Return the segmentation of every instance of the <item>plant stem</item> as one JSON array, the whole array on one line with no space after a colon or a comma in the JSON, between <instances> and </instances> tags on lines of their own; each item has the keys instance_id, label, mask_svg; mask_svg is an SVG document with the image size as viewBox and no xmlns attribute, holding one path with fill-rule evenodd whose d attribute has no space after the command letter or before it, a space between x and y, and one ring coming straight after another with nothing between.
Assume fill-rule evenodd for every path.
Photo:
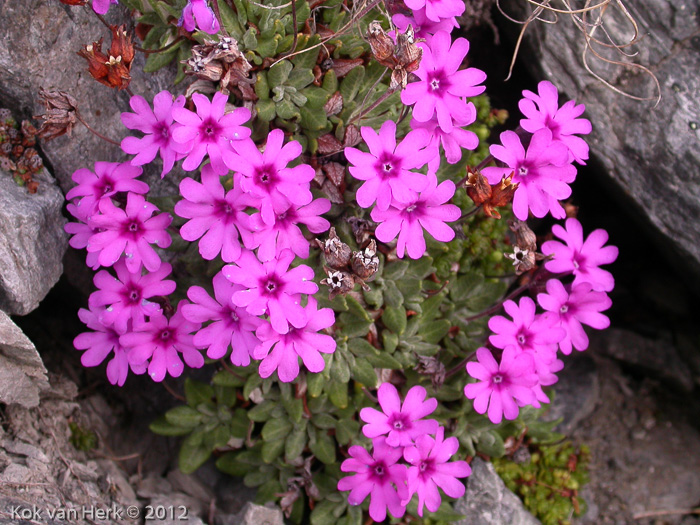
<instances>
[{"instance_id":1,"label":"plant stem","mask_svg":"<svg viewBox=\"0 0 700 525\"><path fill-rule=\"evenodd\" d=\"M466 365L472 358L476 353L475 351L469 354L459 363L445 374L445 378L448 378L460 371L463 370Z\"/></svg>"},{"instance_id":2,"label":"plant stem","mask_svg":"<svg viewBox=\"0 0 700 525\"><path fill-rule=\"evenodd\" d=\"M230 36L226 28L223 23L220 12L218 2L218 0L212 0L212 7L217 20L219 23L220 27L226 37Z\"/></svg>"},{"instance_id":3,"label":"plant stem","mask_svg":"<svg viewBox=\"0 0 700 525\"><path fill-rule=\"evenodd\" d=\"M166 46L160 49L146 49L135 45L133 46L136 51L142 52L147 55L159 53L167 51L183 40L183 36L179 36L172 42Z\"/></svg>"},{"instance_id":4,"label":"plant stem","mask_svg":"<svg viewBox=\"0 0 700 525\"><path fill-rule=\"evenodd\" d=\"M491 161L495 160L493 156L489 154L485 159L474 168L474 172L478 172L488 165ZM457 187L463 187L466 183L469 177L469 171L468 174L461 180L457 183Z\"/></svg>"},{"instance_id":5,"label":"plant stem","mask_svg":"<svg viewBox=\"0 0 700 525\"><path fill-rule=\"evenodd\" d=\"M362 118L378 106L387 99L394 93L395 93L397 88L388 88L376 101L357 115L352 117L348 120L348 124L351 124L358 120Z\"/></svg>"}]
</instances>

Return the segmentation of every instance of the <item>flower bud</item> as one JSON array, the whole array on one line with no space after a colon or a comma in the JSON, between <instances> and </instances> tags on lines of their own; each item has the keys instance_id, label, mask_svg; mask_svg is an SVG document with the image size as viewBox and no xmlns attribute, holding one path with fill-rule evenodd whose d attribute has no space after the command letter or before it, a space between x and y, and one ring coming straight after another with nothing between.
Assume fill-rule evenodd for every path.
<instances>
[{"instance_id":1,"label":"flower bud","mask_svg":"<svg viewBox=\"0 0 700 525\"><path fill-rule=\"evenodd\" d=\"M345 269L348 265L352 255L352 251L348 245L341 241L336 232L335 228L331 227L329 234L329 238L323 242L316 240L316 243L323 252L326 263L330 268L337 270Z\"/></svg>"},{"instance_id":2,"label":"flower bud","mask_svg":"<svg viewBox=\"0 0 700 525\"><path fill-rule=\"evenodd\" d=\"M379 266L379 259L376 254L377 250L376 242L373 238L364 250L353 252L351 265L353 271L358 277L364 281L373 277L377 271Z\"/></svg>"}]
</instances>

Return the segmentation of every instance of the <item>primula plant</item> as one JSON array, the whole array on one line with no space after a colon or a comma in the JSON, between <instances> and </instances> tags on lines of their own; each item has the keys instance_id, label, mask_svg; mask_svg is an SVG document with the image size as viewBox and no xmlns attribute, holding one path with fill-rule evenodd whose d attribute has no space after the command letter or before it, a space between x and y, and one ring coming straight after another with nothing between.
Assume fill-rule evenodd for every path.
<instances>
[{"instance_id":1,"label":"primula plant","mask_svg":"<svg viewBox=\"0 0 700 525\"><path fill-rule=\"evenodd\" d=\"M86 367L105 365L109 382L121 386L128 380L161 382L204 366L212 374L209 382L184 381L186 404L172 409L150 426L155 433L181 437L180 470L191 473L213 456L218 468L257 488L258 502L277 501L292 522L354 524L391 519L454 519L451 502L463 495L473 455L504 456L508 439L530 437L544 443L553 426L536 422L535 409L546 407L566 356L589 346L585 328L607 328L613 277L602 267L618 257L602 229L587 234L566 203L579 166L589 157L583 137L592 129L581 104L560 101L556 86L541 81L537 92L523 91L521 122L489 146L490 127L504 122L505 112L491 109L484 91L485 73L469 65L470 43L459 35L457 17L465 10L462 0L393 1L284 0L120 0L134 18L149 72L176 62L178 84L150 100L131 94L131 112L123 112L125 163L101 162L74 172L75 187L67 194L72 247L86 250L96 289L79 315L87 330L74 340ZM96 59L101 41L81 49L91 74L104 85L127 90L134 47L126 29L112 27L113 43L106 63ZM152 198L141 169L152 162L162 177L174 178L180 193ZM526 224L529 216L562 220L540 239ZM93 1L92 9L102 16L116 0ZM74 99L64 111L77 111Z\"/></svg>"}]
</instances>

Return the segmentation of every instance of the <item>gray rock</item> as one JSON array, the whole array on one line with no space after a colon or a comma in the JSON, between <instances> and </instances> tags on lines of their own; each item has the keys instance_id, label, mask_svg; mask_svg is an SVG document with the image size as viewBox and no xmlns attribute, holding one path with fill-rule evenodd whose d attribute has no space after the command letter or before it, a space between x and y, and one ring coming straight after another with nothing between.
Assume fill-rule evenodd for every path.
<instances>
[{"instance_id":1,"label":"gray rock","mask_svg":"<svg viewBox=\"0 0 700 525\"><path fill-rule=\"evenodd\" d=\"M586 71L583 64L584 37L569 15L559 15L556 24L533 23L529 25L521 54L523 61L535 76L551 80L566 96L586 105L586 115L594 126L589 139L593 161L601 166L609 179L636 204L636 211L646 217L656 227L657 243L676 266L700 275L700 112L700 39L697 22L700 0L629 0L624 3L638 24L641 37L638 43L624 52L636 55L631 60L598 45L595 49L606 57L645 65L657 76L661 89L661 102L655 108L654 101L640 102L623 96L606 87ZM639 97L655 97L655 87L650 77L637 70L615 66L596 59L589 51L588 61L592 69L618 89ZM608 35L615 42L627 42L634 31L617 4L613 3L605 7L605 28L597 31L594 36L605 40ZM500 3L507 13L522 20L526 18L530 8L528 3L517 0L507 0ZM515 36L522 26L505 22L501 26ZM589 14L588 23L594 24L600 11ZM697 288L699 280L690 278L686 281Z\"/></svg>"},{"instance_id":2,"label":"gray rock","mask_svg":"<svg viewBox=\"0 0 700 525\"><path fill-rule=\"evenodd\" d=\"M694 382L692 374L687 365L680 356L670 335L662 336L657 339L651 339L630 331L622 329L613 328L597 333L591 334L591 345L596 347L596 352L642 369L650 375L655 376L688 392L692 391L694 387Z\"/></svg>"},{"instance_id":3,"label":"gray rock","mask_svg":"<svg viewBox=\"0 0 700 525\"><path fill-rule=\"evenodd\" d=\"M4 312L0 309L0 402L8 404L16 403L26 407L34 407L38 405L40 392L49 388L45 367L36 349L32 343Z\"/></svg>"},{"instance_id":4,"label":"gray rock","mask_svg":"<svg viewBox=\"0 0 700 525\"><path fill-rule=\"evenodd\" d=\"M118 142L131 132L121 124L121 111L130 111L128 93L109 88L93 80L87 72L87 62L75 54L85 45L105 36L103 47L109 49L110 33L97 19L89 6L68 6L54 0L26 0L22 2L0 2L0 78L0 103L23 112L24 116L38 115L45 112L38 99L39 87L56 88L69 93L78 100L80 112L90 125L104 135ZM101 139L91 133L83 125L77 125L71 137L63 136L49 142L41 142L42 151L64 192L74 185L71 174L78 168L92 168L95 161L124 161L127 157L120 148ZM176 68L167 68L155 74L143 73L144 55L137 52L131 71L131 90L149 100L162 89L172 88ZM122 6L112 6L107 16L109 23L128 23L131 19L126 8ZM160 184L159 176L148 178Z\"/></svg>"},{"instance_id":5,"label":"gray rock","mask_svg":"<svg viewBox=\"0 0 700 525\"><path fill-rule=\"evenodd\" d=\"M506 487L504 483L495 471L491 463L475 458L471 464L472 472L468 479L466 493L455 505L455 510L466 517L454 522L455 525L471 525L475 524L484 525L535 525L541 523L526 510L521 500Z\"/></svg>"},{"instance_id":6,"label":"gray rock","mask_svg":"<svg viewBox=\"0 0 700 525\"><path fill-rule=\"evenodd\" d=\"M24 315L35 309L62 274L62 258L67 246L68 235L62 229L66 221L60 212L65 199L46 171L34 177L40 183L37 194L29 194L26 188L18 186L7 172L0 172L0 308L11 314Z\"/></svg>"},{"instance_id":7,"label":"gray rock","mask_svg":"<svg viewBox=\"0 0 700 525\"><path fill-rule=\"evenodd\" d=\"M232 515L223 515L217 516L216 525L283 525L284 521L283 514L280 508L270 504L270 506L263 506L248 502L238 514Z\"/></svg>"}]
</instances>

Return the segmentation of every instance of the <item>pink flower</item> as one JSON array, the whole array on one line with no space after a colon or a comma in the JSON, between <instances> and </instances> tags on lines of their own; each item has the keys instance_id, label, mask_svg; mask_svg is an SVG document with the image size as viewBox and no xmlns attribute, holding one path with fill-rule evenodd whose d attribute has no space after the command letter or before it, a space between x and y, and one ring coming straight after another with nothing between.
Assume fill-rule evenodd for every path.
<instances>
[{"instance_id":1,"label":"pink flower","mask_svg":"<svg viewBox=\"0 0 700 525\"><path fill-rule=\"evenodd\" d=\"M546 284L547 294L538 294L537 301L543 309L552 313L566 330L566 336L558 343L562 352L567 355L571 353L573 347L580 351L586 350L590 341L582 325L586 324L598 330L607 328L610 324L609 318L600 312L611 307L612 302L605 292L593 291L590 283L585 282L572 286L571 293L568 293L563 284L557 279L550 279Z\"/></svg>"},{"instance_id":2,"label":"pink flower","mask_svg":"<svg viewBox=\"0 0 700 525\"><path fill-rule=\"evenodd\" d=\"M280 210L290 203L300 207L310 203L313 197L310 191L310 182L315 176L315 170L307 164L300 164L294 167L288 167L289 163L301 155L303 147L296 141L291 141L283 146L284 132L278 128L269 133L264 153L260 152L251 140L238 141L234 145L237 154L227 155L224 159L230 169L243 175L241 182L242 190L262 200L261 217L266 224L271 225L275 222L275 209Z\"/></svg>"},{"instance_id":3,"label":"pink flower","mask_svg":"<svg viewBox=\"0 0 700 525\"><path fill-rule=\"evenodd\" d=\"M210 165L205 165L201 172L201 184L190 178L184 178L179 185L183 200L176 203L174 210L178 216L189 219L180 229L181 237L189 242L199 239L199 252L204 259L211 260L220 255L225 262L235 262L241 254L240 235L245 241L246 245L250 245L252 239L249 232L249 216L244 212L248 207L258 205L258 200L242 192L238 183L226 193L219 176Z\"/></svg>"},{"instance_id":4,"label":"pink flower","mask_svg":"<svg viewBox=\"0 0 700 525\"><path fill-rule=\"evenodd\" d=\"M364 435L369 438L374 438L387 434L386 441L388 445L395 447L405 447L411 445L421 435L435 433L438 427L437 421L433 419L425 420L421 419L433 412L437 406L437 401L434 397L425 401L426 391L422 386L414 386L408 392L402 405L396 386L390 383L383 383L379 388L377 394L378 400L383 412L370 407L363 408L360 412L360 417L366 424L363 428Z\"/></svg>"},{"instance_id":5,"label":"pink flower","mask_svg":"<svg viewBox=\"0 0 700 525\"><path fill-rule=\"evenodd\" d=\"M125 383L129 370L129 365L126 351L120 343L119 338L124 332L105 325L99 320L100 314L92 310L80 309L78 315L80 319L93 332L85 332L78 335L74 340L74 345L77 350L86 350L81 357L82 366L89 367L99 366L112 352L114 355L107 365L107 377L111 384L121 386Z\"/></svg>"},{"instance_id":6,"label":"pink flower","mask_svg":"<svg viewBox=\"0 0 700 525\"><path fill-rule=\"evenodd\" d=\"M183 108L176 107L172 109L172 115L175 121L182 125L173 130L173 138L176 143L189 146L186 158L182 166L185 171L197 170L203 159L208 153L213 168L220 176L225 174L229 171L224 163L224 156L233 154L231 144L250 136L251 130L241 125L251 119L250 109L244 108L235 108L232 112L225 114L226 105L228 97L220 92L215 92L212 102L204 95L196 93L191 96L196 108L196 113Z\"/></svg>"},{"instance_id":7,"label":"pink flower","mask_svg":"<svg viewBox=\"0 0 700 525\"><path fill-rule=\"evenodd\" d=\"M206 349L208 358L219 359L226 355L228 348L232 347L231 362L237 366L248 366L254 349L260 342L254 332L264 321L246 312L244 308L233 305L231 298L235 292L244 289L241 285L230 283L219 271L213 279L213 286L215 299L211 298L204 288L197 286L193 286L188 289L187 296L191 302L183 305L182 310L183 316L189 321L195 323L204 323L212 321L209 325L199 330L194 336L193 342L196 347Z\"/></svg>"},{"instance_id":8,"label":"pink flower","mask_svg":"<svg viewBox=\"0 0 700 525\"><path fill-rule=\"evenodd\" d=\"M524 98L519 101L519 108L526 117L520 121L521 127L530 133L534 133L539 130L545 128L549 129L552 133L553 140L560 141L566 145L569 150L572 159L581 164L588 158L589 148L585 141L575 134L589 134L592 129L590 121L583 118L578 118L584 111L586 107L582 104L578 105L572 100L567 102L559 109L558 104L558 92L556 87L548 81L541 81L538 85L538 95L528 90L523 91Z\"/></svg>"},{"instance_id":9,"label":"pink flower","mask_svg":"<svg viewBox=\"0 0 700 525\"><path fill-rule=\"evenodd\" d=\"M81 206L82 198L76 204L68 203L66 207L67 210L78 222L68 222L64 227L64 231L73 237L69 240L69 245L76 249L86 248L90 239L97 230L93 229L89 224L89 219L92 215L90 210L90 206ZM101 266L98 260L99 253L94 253L87 252L86 265L95 271Z\"/></svg>"},{"instance_id":10,"label":"pink flower","mask_svg":"<svg viewBox=\"0 0 700 525\"><path fill-rule=\"evenodd\" d=\"M498 184L503 177L513 173L512 184L519 183L520 185L515 192L513 202L514 216L523 221L528 218L528 208L535 217L542 218L549 212L556 218L565 218L565 212L558 200L568 198L571 194L569 183L573 182L576 176L576 168L569 163L568 150L563 143L552 140L552 133L545 128L534 133L526 152L517 134L512 131L505 131L500 136L502 145L495 144L490 147L491 154L497 159L505 163L507 167L487 167L481 171L491 184Z\"/></svg>"},{"instance_id":11,"label":"pink flower","mask_svg":"<svg viewBox=\"0 0 700 525\"><path fill-rule=\"evenodd\" d=\"M427 435L418 436L415 445L404 449L404 458L411 466L408 471L408 488L409 496L401 503L407 505L413 495L417 493L419 498L418 513L422 518L424 504L431 513L437 511L441 503L441 498L438 490L439 486L450 498L458 498L464 495L466 486L456 478L468 477L471 472L470 466L464 461L447 462L459 450L459 442L455 436L444 440L444 427L439 427L435 439Z\"/></svg>"},{"instance_id":12,"label":"pink flower","mask_svg":"<svg viewBox=\"0 0 700 525\"><path fill-rule=\"evenodd\" d=\"M82 209L87 209L86 214L91 215L97 212L98 203L104 197L110 197L119 192L129 192L143 194L149 192L149 186L144 182L135 179L142 174L142 169L127 163L95 162L95 172L85 169L78 169L72 175L72 180L78 184L66 193L66 199L70 200L76 197L83 197L78 204Z\"/></svg>"},{"instance_id":13,"label":"pink flower","mask_svg":"<svg viewBox=\"0 0 700 525\"><path fill-rule=\"evenodd\" d=\"M521 297L518 305L512 300L504 301L503 306L506 312L512 317L512 321L502 316L493 316L488 323L489 328L495 333L489 337L489 342L498 348L514 347L520 352L530 351L535 352L542 346L551 348L565 337L565 331L558 326L557 319L550 314L536 315L536 303L529 297Z\"/></svg>"},{"instance_id":14,"label":"pink flower","mask_svg":"<svg viewBox=\"0 0 700 525\"><path fill-rule=\"evenodd\" d=\"M474 410L482 415L488 411L488 417L492 423L497 424L502 421L503 416L509 420L515 419L519 412L518 404L522 406L532 404L535 400L535 395L533 389L539 382L534 370L532 358L528 353L518 353L514 347L507 347L503 352L500 365L496 362L489 350L485 348L479 348L476 355L479 362L469 362L466 366L468 374L480 381L476 383L466 384L464 391L466 397L474 400Z\"/></svg>"},{"instance_id":15,"label":"pink flower","mask_svg":"<svg viewBox=\"0 0 700 525\"><path fill-rule=\"evenodd\" d=\"M425 9L425 14L428 19L434 22L439 22L443 19L459 16L465 11L465 3L461 0L405 0L406 6L415 11L421 9Z\"/></svg>"},{"instance_id":16,"label":"pink flower","mask_svg":"<svg viewBox=\"0 0 700 525\"><path fill-rule=\"evenodd\" d=\"M101 15L105 15L108 11L111 5L118 4L118 0L93 0L92 5L93 10L97 13Z\"/></svg>"},{"instance_id":17,"label":"pink flower","mask_svg":"<svg viewBox=\"0 0 700 525\"><path fill-rule=\"evenodd\" d=\"M275 222L271 225L265 224L260 213L250 215L250 225L253 235L252 248L259 247L257 254L262 262L271 260L284 250L289 249L299 257L305 259L309 257L309 242L304 236L298 224L305 224L311 233L317 234L327 231L331 224L319 215L330 211L331 203L327 199L319 198L305 206L297 207L290 203L281 208L275 208Z\"/></svg>"},{"instance_id":18,"label":"pink flower","mask_svg":"<svg viewBox=\"0 0 700 525\"><path fill-rule=\"evenodd\" d=\"M378 208L372 210L371 216L374 221L380 223L376 229L375 233L378 239L383 242L388 242L392 240L398 235L397 249L397 256L402 258L407 249L410 258L415 259L422 257L426 249L423 229L427 230L436 240L443 242L449 242L455 237L455 231L444 223L459 219L461 212L457 206L450 204L443 204L451 199L455 191L455 186L453 182L448 180L437 185L437 177L432 173L427 176L428 185L421 193L406 203L396 202L386 211L382 211Z\"/></svg>"},{"instance_id":19,"label":"pink flower","mask_svg":"<svg viewBox=\"0 0 700 525\"><path fill-rule=\"evenodd\" d=\"M129 350L128 355L129 363L133 366L145 365L148 360L148 374L155 382L161 382L168 373L173 377L179 377L183 371L183 362L179 354L183 357L186 364L192 368L201 368L205 362L202 355L194 346L192 333L200 328L200 324L187 321L182 314L182 307L188 302L183 300L178 305L176 313L169 319L164 315L155 315L148 322L136 327L134 331L120 336L120 343Z\"/></svg>"},{"instance_id":20,"label":"pink flower","mask_svg":"<svg viewBox=\"0 0 700 525\"><path fill-rule=\"evenodd\" d=\"M112 266L123 254L127 257L125 263L128 270L133 273L139 272L142 262L148 271L157 271L161 264L160 258L151 245L151 243L166 249L172 242L167 230L173 218L168 214L162 213L151 217L158 209L155 205L146 202L143 196L129 192L125 209L117 208L110 199L102 199L99 204L100 213L91 217L90 224L93 228L102 230L91 237L87 246L88 252L99 252L98 259L101 266Z\"/></svg>"},{"instance_id":21,"label":"pink flower","mask_svg":"<svg viewBox=\"0 0 700 525\"><path fill-rule=\"evenodd\" d=\"M184 8L180 19L177 24L182 25L186 30L191 32L195 30L196 28L204 32L212 35L218 33L220 29L219 23L212 9L207 4L207 0L188 0L187 4Z\"/></svg>"},{"instance_id":22,"label":"pink flower","mask_svg":"<svg viewBox=\"0 0 700 525\"><path fill-rule=\"evenodd\" d=\"M478 136L474 132L463 129L459 126L465 126L473 123L476 118L476 109L472 103L468 103L467 106L471 117L466 122L457 121L451 132L447 133L440 128L436 117L434 117L426 122L419 122L413 118L410 124L413 130L420 129L424 129L430 133L431 137L427 149L436 151L433 157L429 164L429 172L436 172L440 165L439 147L441 143L445 154L445 158L449 164L454 164L460 161L462 157L462 149L475 150L479 144Z\"/></svg>"},{"instance_id":23,"label":"pink flower","mask_svg":"<svg viewBox=\"0 0 700 525\"><path fill-rule=\"evenodd\" d=\"M417 192L425 188L428 181L424 175L410 170L421 167L432 158L435 152L424 149L429 139L428 133L422 130L409 132L397 147L396 140L396 124L388 119L382 125L378 135L371 127L361 127L361 134L370 151L366 153L351 147L345 148L345 157L354 165L349 167L350 173L357 179L365 181L357 191L356 198L358 205L363 208L369 208L376 201L379 210L387 210L392 201L407 202L413 199Z\"/></svg>"},{"instance_id":24,"label":"pink flower","mask_svg":"<svg viewBox=\"0 0 700 525\"><path fill-rule=\"evenodd\" d=\"M570 218L565 221L565 228L559 225L554 225L551 232L566 243L566 245L554 240L543 243L541 252L554 257L545 263L545 268L549 271L555 273L573 273L574 277L573 285L589 281L593 290L608 292L614 288L614 279L611 273L598 267L604 264L610 264L616 260L619 252L618 248L614 246L604 246L608 239L608 233L602 229L595 230L584 241L582 227L578 219Z\"/></svg>"},{"instance_id":25,"label":"pink flower","mask_svg":"<svg viewBox=\"0 0 700 525\"><path fill-rule=\"evenodd\" d=\"M343 461L340 468L344 472L356 472L354 476L347 476L339 480L337 488L340 492L349 490L348 501L349 505L359 505L370 495L369 515L376 522L384 522L388 510L396 518L401 518L405 512L405 506L400 502L407 497L406 481L407 477L407 469L405 465L396 463L401 459L402 449L388 446L382 437L373 441L374 451L371 456L363 447L355 445L349 448L348 452L351 457Z\"/></svg>"},{"instance_id":26,"label":"pink flower","mask_svg":"<svg viewBox=\"0 0 700 525\"><path fill-rule=\"evenodd\" d=\"M426 10L427 9L423 8L418 10L414 10L411 16L399 13L392 16L392 21L399 31L405 33L410 24L414 31L414 35L416 39L420 38L425 39L429 45L433 36L439 31L443 31L450 33L455 28L460 26L455 17L443 18L438 22L434 22L427 17Z\"/></svg>"},{"instance_id":27,"label":"pink flower","mask_svg":"<svg viewBox=\"0 0 700 525\"><path fill-rule=\"evenodd\" d=\"M317 311L317 302L313 297L309 297L305 311L306 325L297 328L293 327L285 334L279 334L269 323L264 323L257 329L256 334L261 342L253 352L253 358L262 359L259 368L260 377L268 378L276 371L281 382L292 382L299 375L299 357L310 372L317 373L322 372L326 364L320 353L333 353L336 348L336 343L332 336L316 333L321 330L332 326L335 321L334 311L329 308L323 308Z\"/></svg>"},{"instance_id":28,"label":"pink flower","mask_svg":"<svg viewBox=\"0 0 700 525\"><path fill-rule=\"evenodd\" d=\"M428 122L436 114L441 129L447 133L451 132L455 122L463 122L469 119L469 109L462 97L471 97L481 94L486 88L478 85L485 80L486 76L484 72L474 67L458 71L469 49L469 42L463 38L458 38L452 44L450 34L444 31L439 31L433 37L429 45L422 45L423 51L419 69L414 73L421 80L408 84L401 94L402 103L413 106L413 118L420 122Z\"/></svg>"},{"instance_id":29,"label":"pink flower","mask_svg":"<svg viewBox=\"0 0 700 525\"><path fill-rule=\"evenodd\" d=\"M162 280L171 273L171 264L163 263L157 271L143 275L139 272L133 273L128 271L124 259L120 259L114 266L117 278L104 269L94 276L94 284L99 289L90 295L88 304L91 310L109 305L101 316L101 321L108 325L114 325L115 329L121 333L127 332L130 320L133 326L144 322L146 316L152 316L161 312L160 304L147 299L158 296L166 296L174 292L176 285L173 280Z\"/></svg>"},{"instance_id":30,"label":"pink flower","mask_svg":"<svg viewBox=\"0 0 700 525\"><path fill-rule=\"evenodd\" d=\"M182 157L178 150L182 150L182 146L177 144L172 137L172 132L175 128L171 109L184 107L186 97L180 96L173 101L172 94L165 90L160 92L154 97L152 110L146 99L138 95L131 96L130 105L134 113L125 112L121 114L121 119L124 125L129 129L141 131L146 135L141 138L130 136L123 139L120 146L126 153L136 155L131 162L135 167L150 163L159 152L163 161L162 178L172 170L175 161Z\"/></svg>"},{"instance_id":31,"label":"pink flower","mask_svg":"<svg viewBox=\"0 0 700 525\"><path fill-rule=\"evenodd\" d=\"M222 271L229 281L242 285L244 289L233 293L232 300L234 305L246 308L247 312L253 315L269 314L272 326L279 334L286 334L289 330L289 324L296 328L303 328L307 322L304 308L300 304L300 294L315 294L319 288L313 281L314 272L309 266L301 265L289 270L290 265L295 256L290 250L285 250L274 260L262 264L251 251L243 251L236 263L224 266Z\"/></svg>"}]
</instances>

